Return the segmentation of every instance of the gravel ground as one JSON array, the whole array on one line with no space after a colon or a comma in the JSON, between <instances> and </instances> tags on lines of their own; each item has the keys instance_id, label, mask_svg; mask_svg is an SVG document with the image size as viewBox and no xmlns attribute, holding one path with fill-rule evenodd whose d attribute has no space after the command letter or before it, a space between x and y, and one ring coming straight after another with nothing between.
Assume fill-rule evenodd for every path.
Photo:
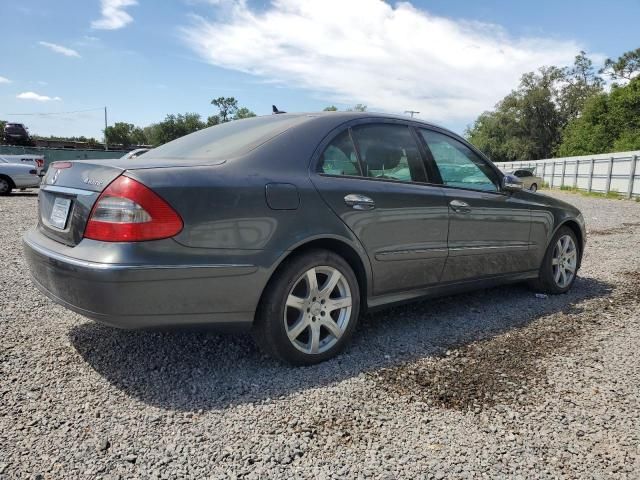
<instances>
[{"instance_id":1,"label":"gravel ground","mask_svg":"<svg viewBox=\"0 0 640 480\"><path fill-rule=\"evenodd\" d=\"M391 309L364 318L348 351L337 359L309 368L288 368L262 356L248 337L198 332L162 333L116 331L93 323L44 299L30 283L21 254L20 235L35 222L36 196L18 193L0 200L0 343L0 478L534 478L640 478L640 365L636 356L640 341L640 203L592 198L553 192L582 209L591 233L581 274L571 294L540 299L524 286L509 286Z\"/></svg>"}]
</instances>

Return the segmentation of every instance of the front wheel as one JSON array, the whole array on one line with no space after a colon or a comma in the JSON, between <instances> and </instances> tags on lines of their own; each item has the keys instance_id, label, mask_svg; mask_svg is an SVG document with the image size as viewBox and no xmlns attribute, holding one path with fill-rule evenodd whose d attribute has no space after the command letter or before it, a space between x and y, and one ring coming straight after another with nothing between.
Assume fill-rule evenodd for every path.
<instances>
[{"instance_id":1,"label":"front wheel","mask_svg":"<svg viewBox=\"0 0 640 480\"><path fill-rule=\"evenodd\" d=\"M533 284L534 289L547 293L554 294L566 293L572 286L575 281L578 267L579 251L578 241L574 232L569 227L563 226L556 233L550 243L545 254L539 273L539 278Z\"/></svg>"},{"instance_id":2,"label":"front wheel","mask_svg":"<svg viewBox=\"0 0 640 480\"><path fill-rule=\"evenodd\" d=\"M270 355L295 365L308 365L318 363L337 355L347 344L355 328L359 314L360 296L358 282L352 269L344 259L335 253L324 250L312 250L293 257L280 267L265 290L258 310L254 327L254 337L263 350Z\"/></svg>"},{"instance_id":3,"label":"front wheel","mask_svg":"<svg viewBox=\"0 0 640 480\"><path fill-rule=\"evenodd\" d=\"M3 177L0 177L0 195L8 195L10 194L12 190L12 186L10 182L7 178Z\"/></svg>"}]
</instances>

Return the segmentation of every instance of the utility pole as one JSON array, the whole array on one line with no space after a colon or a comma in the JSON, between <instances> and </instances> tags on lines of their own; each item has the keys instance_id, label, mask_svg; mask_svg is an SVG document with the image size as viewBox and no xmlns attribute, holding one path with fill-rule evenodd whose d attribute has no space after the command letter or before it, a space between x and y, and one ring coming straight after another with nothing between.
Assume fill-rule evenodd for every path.
<instances>
[{"instance_id":1,"label":"utility pole","mask_svg":"<svg viewBox=\"0 0 640 480\"><path fill-rule=\"evenodd\" d=\"M414 114L418 114L420 113L419 111L407 110L403 112L409 114L410 114L412 119L414 116Z\"/></svg>"},{"instance_id":2,"label":"utility pole","mask_svg":"<svg viewBox=\"0 0 640 480\"><path fill-rule=\"evenodd\" d=\"M106 130L108 125L107 118L107 108L105 105L104 110L104 117L105 129L104 133L105 145L105 150L109 151L108 150L107 130L106 132Z\"/></svg>"}]
</instances>

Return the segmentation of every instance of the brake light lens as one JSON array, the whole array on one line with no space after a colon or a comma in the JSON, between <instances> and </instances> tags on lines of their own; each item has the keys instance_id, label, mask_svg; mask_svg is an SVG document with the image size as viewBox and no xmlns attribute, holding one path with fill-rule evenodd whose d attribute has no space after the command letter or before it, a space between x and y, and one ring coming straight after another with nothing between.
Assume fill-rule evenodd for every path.
<instances>
[{"instance_id":1,"label":"brake light lens","mask_svg":"<svg viewBox=\"0 0 640 480\"><path fill-rule=\"evenodd\" d=\"M44 160L39 158L36 158L35 161L37 167L39 168L43 167L44 163Z\"/></svg>"},{"instance_id":2,"label":"brake light lens","mask_svg":"<svg viewBox=\"0 0 640 480\"><path fill-rule=\"evenodd\" d=\"M155 240L172 237L178 234L183 229L183 222L180 216L169 206L167 202L150 189L141 183L126 176L120 176L109 185L102 193L96 202L91 212L85 231L84 237L90 239L111 242L129 242Z\"/></svg>"},{"instance_id":3,"label":"brake light lens","mask_svg":"<svg viewBox=\"0 0 640 480\"><path fill-rule=\"evenodd\" d=\"M51 168L60 169L72 168L72 163L70 162L54 162L51 164Z\"/></svg>"}]
</instances>

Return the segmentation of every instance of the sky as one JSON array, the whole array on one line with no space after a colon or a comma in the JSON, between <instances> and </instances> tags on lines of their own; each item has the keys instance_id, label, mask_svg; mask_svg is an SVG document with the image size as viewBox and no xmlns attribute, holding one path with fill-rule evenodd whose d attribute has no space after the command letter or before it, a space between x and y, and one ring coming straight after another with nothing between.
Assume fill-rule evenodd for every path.
<instances>
[{"instance_id":1,"label":"sky","mask_svg":"<svg viewBox=\"0 0 640 480\"><path fill-rule=\"evenodd\" d=\"M270 114L272 103L287 111L318 111L331 104L343 109L361 102L371 110L402 114L406 110L420 111L417 116L460 132L515 87L521 75L544 65L569 65L580 50L585 50L596 63L639 47L640 0L581 1L437 0L414 0L407 2L372 0L25 0L0 2L0 28L5 46L0 55L0 119L25 123L33 135L92 136L101 139L104 126L104 106L108 107L108 124L121 121L143 126L162 120L169 113L199 112L204 118L216 112L210 99L229 95L258 114Z\"/></svg>"}]
</instances>

